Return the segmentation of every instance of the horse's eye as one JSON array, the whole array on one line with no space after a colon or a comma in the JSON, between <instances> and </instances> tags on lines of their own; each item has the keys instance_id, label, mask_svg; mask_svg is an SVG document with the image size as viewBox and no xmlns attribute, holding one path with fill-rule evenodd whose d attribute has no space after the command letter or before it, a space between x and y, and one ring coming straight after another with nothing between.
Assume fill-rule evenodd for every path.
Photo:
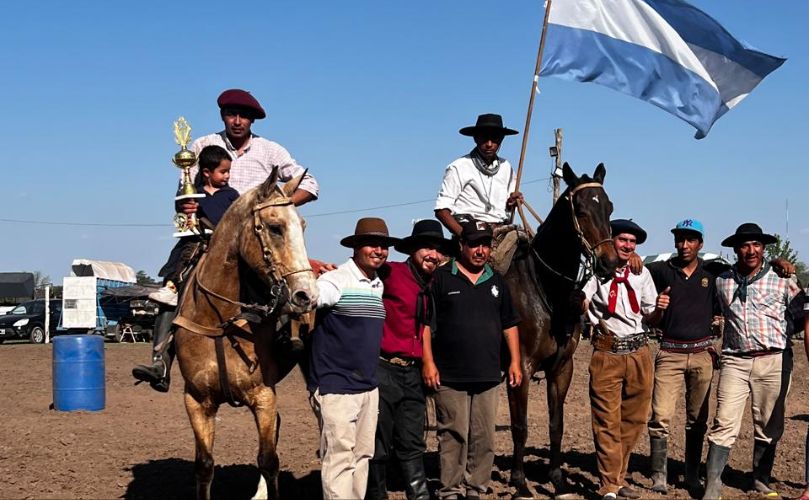
<instances>
[{"instance_id":1,"label":"horse's eye","mask_svg":"<svg viewBox=\"0 0 809 500\"><path fill-rule=\"evenodd\" d=\"M282 225L278 224L267 224L267 227L272 235L277 236L282 236L283 234L283 229Z\"/></svg>"}]
</instances>

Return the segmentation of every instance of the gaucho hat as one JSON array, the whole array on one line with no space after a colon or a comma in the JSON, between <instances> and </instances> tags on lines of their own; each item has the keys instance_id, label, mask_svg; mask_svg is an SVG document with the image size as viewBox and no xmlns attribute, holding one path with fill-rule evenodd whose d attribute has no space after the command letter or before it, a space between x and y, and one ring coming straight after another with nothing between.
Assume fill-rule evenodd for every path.
<instances>
[{"instance_id":1,"label":"gaucho hat","mask_svg":"<svg viewBox=\"0 0 809 500\"><path fill-rule=\"evenodd\" d=\"M462 128L458 131L461 135L473 137L480 132L498 132L505 136L514 135L518 134L518 131L504 127L501 115L495 114L483 114L478 116L477 120L475 125Z\"/></svg>"},{"instance_id":2,"label":"gaucho hat","mask_svg":"<svg viewBox=\"0 0 809 500\"><path fill-rule=\"evenodd\" d=\"M359 219L355 228L354 234L341 239L340 244L345 247L352 248L363 246L371 242L379 242L381 246L389 247L398 243L400 239L394 237L390 237L386 223L383 219L374 217L368 217Z\"/></svg>"},{"instance_id":3,"label":"gaucho hat","mask_svg":"<svg viewBox=\"0 0 809 500\"><path fill-rule=\"evenodd\" d=\"M637 224L633 221L628 219L615 219L610 222L612 233L613 236L623 233L635 235L637 244L641 244L645 242L647 238L647 233Z\"/></svg>"},{"instance_id":4,"label":"gaucho hat","mask_svg":"<svg viewBox=\"0 0 809 500\"><path fill-rule=\"evenodd\" d=\"M777 238L772 235L764 233L760 226L754 223L744 223L737 227L736 232L722 241L721 245L727 247L734 247L748 241L758 241L765 245L775 243L777 242Z\"/></svg>"},{"instance_id":5,"label":"gaucho hat","mask_svg":"<svg viewBox=\"0 0 809 500\"><path fill-rule=\"evenodd\" d=\"M410 236L404 238L393 247L398 251L404 254L409 254L421 248L431 245L435 245L442 253L447 254L451 247L451 241L444 237L443 228L439 221L432 219L425 219L415 222Z\"/></svg>"},{"instance_id":6,"label":"gaucho hat","mask_svg":"<svg viewBox=\"0 0 809 500\"><path fill-rule=\"evenodd\" d=\"M217 103L220 109L229 108L240 108L250 110L252 114L252 119L262 119L266 117L266 113L257 100L247 91L239 89L229 89L221 93L217 100Z\"/></svg>"}]
</instances>

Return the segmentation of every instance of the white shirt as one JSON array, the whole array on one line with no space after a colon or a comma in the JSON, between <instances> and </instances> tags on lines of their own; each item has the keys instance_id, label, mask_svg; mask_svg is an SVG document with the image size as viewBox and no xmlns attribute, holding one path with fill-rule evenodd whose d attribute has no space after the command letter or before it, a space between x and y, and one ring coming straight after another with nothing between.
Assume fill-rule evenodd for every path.
<instances>
[{"instance_id":1,"label":"white shirt","mask_svg":"<svg viewBox=\"0 0 809 500\"><path fill-rule=\"evenodd\" d=\"M316 282L319 291L317 307L322 308L335 306L345 295L369 295L379 299L380 306L384 288L383 283L377 274L374 278L367 278L358 267L352 258L333 270L325 273L319 277ZM382 313L384 318L384 309Z\"/></svg>"},{"instance_id":2,"label":"white shirt","mask_svg":"<svg viewBox=\"0 0 809 500\"><path fill-rule=\"evenodd\" d=\"M640 308L638 314L632 311L627 292L626 286L622 283L618 283L618 294L614 316L608 313L609 297L612 279L602 284L595 275L587 282L583 290L586 298L589 302L588 313L589 320L594 327L598 327L600 319L605 322L610 332L618 337L622 337L650 331L648 327L643 321L643 316L652 313L655 309L657 294L653 280L648 270L645 266L639 276L631 272L628 277L629 283L634 291ZM623 275L625 268L616 269L616 275Z\"/></svg>"},{"instance_id":3,"label":"white shirt","mask_svg":"<svg viewBox=\"0 0 809 500\"><path fill-rule=\"evenodd\" d=\"M446 168L440 190L436 201L435 210L449 209L452 214L468 214L476 220L495 223L504 221L508 216L506 209L506 202L510 193L514 192L516 180L510 163L505 159L498 157L495 161L500 162L500 168L495 176L489 176L481 172L476 168L470 154L457 159Z\"/></svg>"},{"instance_id":4,"label":"white shirt","mask_svg":"<svg viewBox=\"0 0 809 500\"><path fill-rule=\"evenodd\" d=\"M214 145L222 147L229 152L232 160L229 185L242 194L264 182L272 172L273 167L278 167L279 178L283 183L291 180L305 171L304 167L298 165L285 148L278 144L253 134L240 157L223 130L219 133L202 136L193 142L191 149L197 156L205 146ZM307 173L298 187L318 197L319 185L314 177ZM191 167L192 182L198 170L198 165Z\"/></svg>"}]
</instances>

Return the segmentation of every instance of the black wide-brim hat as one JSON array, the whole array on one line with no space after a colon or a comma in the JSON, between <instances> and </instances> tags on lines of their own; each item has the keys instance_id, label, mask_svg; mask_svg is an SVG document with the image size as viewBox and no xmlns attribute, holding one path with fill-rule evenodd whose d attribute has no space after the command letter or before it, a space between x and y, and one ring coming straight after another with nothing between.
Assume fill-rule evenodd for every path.
<instances>
[{"instance_id":1,"label":"black wide-brim hat","mask_svg":"<svg viewBox=\"0 0 809 500\"><path fill-rule=\"evenodd\" d=\"M610 222L613 237L619 234L624 233L633 234L636 238L636 244L643 244L647 238L647 233L637 224L633 221L628 219L615 219Z\"/></svg>"},{"instance_id":2,"label":"black wide-brim hat","mask_svg":"<svg viewBox=\"0 0 809 500\"><path fill-rule=\"evenodd\" d=\"M444 238L443 229L439 221L432 219L423 219L415 223L412 230L411 235L400 240L394 247L399 252L408 255L417 250L429 246L435 246L443 253L447 255L452 248L451 240Z\"/></svg>"},{"instance_id":3,"label":"black wide-brim hat","mask_svg":"<svg viewBox=\"0 0 809 500\"><path fill-rule=\"evenodd\" d=\"M364 246L370 243L378 243L382 246L389 247L401 242L399 238L391 237L384 219L373 217L359 219L356 225L354 234L344 238L339 242L343 247L354 248Z\"/></svg>"},{"instance_id":4,"label":"black wide-brim hat","mask_svg":"<svg viewBox=\"0 0 809 500\"><path fill-rule=\"evenodd\" d=\"M504 127L501 115L495 114L483 114L478 116L476 123L476 125L462 128L458 131L461 135L473 137L477 135L481 132L496 132L501 134L504 136L515 135L519 133L518 131Z\"/></svg>"},{"instance_id":5,"label":"black wide-brim hat","mask_svg":"<svg viewBox=\"0 0 809 500\"><path fill-rule=\"evenodd\" d=\"M754 223L744 223L737 227L736 232L722 241L721 245L725 247L734 247L748 241L758 241L765 245L775 243L777 242L777 238L772 235L764 233L760 226Z\"/></svg>"}]
</instances>

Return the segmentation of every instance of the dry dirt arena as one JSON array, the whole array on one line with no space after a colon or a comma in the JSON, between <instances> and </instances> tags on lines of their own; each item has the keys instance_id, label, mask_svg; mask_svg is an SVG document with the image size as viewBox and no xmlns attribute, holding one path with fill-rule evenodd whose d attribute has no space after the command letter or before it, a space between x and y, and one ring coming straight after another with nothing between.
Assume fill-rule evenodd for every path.
<instances>
[{"instance_id":1,"label":"dry dirt arena","mask_svg":"<svg viewBox=\"0 0 809 500\"><path fill-rule=\"evenodd\" d=\"M0 395L0 498L193 498L193 439L182 401L182 381L175 365L173 386L168 394L158 394L145 385L134 386L130 373L132 366L149 358L149 346L143 343L106 344L106 410L95 413L78 412L66 413L48 409L52 401L51 345L0 344ZM296 499L320 498L316 420L311 413L300 374L296 371L277 387L282 424L279 452L282 470L280 482L283 498ZM223 407L218 415L215 451L216 469L212 491L215 498L250 498L258 483L256 431L249 410ZM588 341L583 341L576 355L576 369L566 408L566 434L564 442L564 469L573 491L582 498L594 498L596 479L587 390L587 368L591 351ZM787 409L786 432L780 444L774 472L776 488L786 497L799 496L803 484L804 445L809 409L809 370L801 345L796 343L795 370ZM539 499L550 495L550 485L546 479L548 458L544 382L532 388L530 423L526 470L530 485ZM752 438L749 409L725 474L724 498L746 498L747 473L750 469ZM514 490L508 486L511 448L506 398L503 390L497 426L497 455L492 476L492 498L509 498ZM644 489L651 485L646 476L648 443L645 433L631 459L629 482L637 486L648 498L689 498L686 492L679 488L662 497ZM670 479L679 487L683 466L683 424L681 411L670 447ZM437 462L435 434L430 432L425 460L431 488L437 487ZM392 498L405 498L394 480Z\"/></svg>"}]
</instances>

